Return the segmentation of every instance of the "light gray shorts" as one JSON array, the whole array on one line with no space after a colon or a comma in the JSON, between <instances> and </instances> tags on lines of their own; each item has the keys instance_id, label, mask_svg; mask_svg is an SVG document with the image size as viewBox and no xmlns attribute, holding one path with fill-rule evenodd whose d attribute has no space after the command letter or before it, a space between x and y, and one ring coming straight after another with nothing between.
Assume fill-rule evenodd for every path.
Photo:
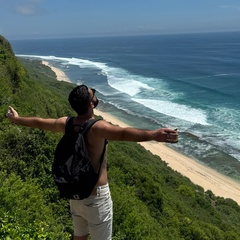
<instances>
[{"instance_id":1,"label":"light gray shorts","mask_svg":"<svg viewBox=\"0 0 240 240\"><path fill-rule=\"evenodd\" d=\"M70 210L72 214L73 221L74 227L74 236L84 236L90 233L92 240L111 240L112 232L112 224L113 216L112 201L110 192L108 184L96 187L96 195L91 195L87 198L82 200L70 200Z\"/></svg>"}]
</instances>

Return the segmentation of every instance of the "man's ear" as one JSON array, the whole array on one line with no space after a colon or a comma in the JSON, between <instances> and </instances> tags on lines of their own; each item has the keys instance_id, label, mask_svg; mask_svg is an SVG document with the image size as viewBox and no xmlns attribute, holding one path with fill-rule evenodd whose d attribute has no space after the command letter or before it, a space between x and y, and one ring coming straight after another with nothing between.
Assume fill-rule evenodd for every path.
<instances>
[{"instance_id":1,"label":"man's ear","mask_svg":"<svg viewBox=\"0 0 240 240\"><path fill-rule=\"evenodd\" d=\"M92 109L94 109L94 103L91 101L89 104Z\"/></svg>"}]
</instances>

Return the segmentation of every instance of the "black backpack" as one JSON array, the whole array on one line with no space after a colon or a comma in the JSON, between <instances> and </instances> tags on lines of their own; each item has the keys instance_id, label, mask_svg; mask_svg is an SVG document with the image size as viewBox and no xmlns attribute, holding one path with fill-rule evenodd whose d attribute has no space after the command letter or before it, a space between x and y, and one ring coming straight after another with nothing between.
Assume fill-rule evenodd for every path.
<instances>
[{"instance_id":1,"label":"black backpack","mask_svg":"<svg viewBox=\"0 0 240 240\"><path fill-rule=\"evenodd\" d=\"M87 149L85 145L84 136L94 123L99 120L93 119L88 120L84 125L73 125L73 121L74 117L68 119L65 129L65 133L59 142L56 148L54 157L54 161L52 167L52 172L54 180L60 192L60 196L65 198L72 199L83 199L89 197L96 184L98 180L101 167L103 161L106 148L107 141L105 140L104 148L101 157L100 164L97 174L94 170L91 163L91 160L89 159ZM74 126L81 126L80 132L76 133L73 129Z\"/></svg>"}]
</instances>

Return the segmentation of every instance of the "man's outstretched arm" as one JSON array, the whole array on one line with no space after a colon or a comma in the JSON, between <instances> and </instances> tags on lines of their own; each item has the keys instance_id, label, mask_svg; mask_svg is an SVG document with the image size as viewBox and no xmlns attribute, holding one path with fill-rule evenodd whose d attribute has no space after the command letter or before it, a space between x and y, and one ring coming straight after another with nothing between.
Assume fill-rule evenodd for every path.
<instances>
[{"instance_id":1,"label":"man's outstretched arm","mask_svg":"<svg viewBox=\"0 0 240 240\"><path fill-rule=\"evenodd\" d=\"M109 123L103 120L104 121L100 121L93 125L92 130L93 134L99 137L109 139L107 140L127 141L140 142L147 141L151 141L151 140L160 142L177 143L178 141L178 131L176 130L171 129L167 128L161 128L154 130L146 130L128 127L127 128L123 128L118 126L112 125Z\"/></svg>"},{"instance_id":2,"label":"man's outstretched arm","mask_svg":"<svg viewBox=\"0 0 240 240\"><path fill-rule=\"evenodd\" d=\"M51 118L47 119L38 117L23 117L19 116L19 115L15 109L10 106L9 105L8 111L6 115L11 122L24 126L34 128L38 128L44 130L48 130L54 132L64 132L65 130L65 125L67 118L68 117L63 117L56 119Z\"/></svg>"}]
</instances>

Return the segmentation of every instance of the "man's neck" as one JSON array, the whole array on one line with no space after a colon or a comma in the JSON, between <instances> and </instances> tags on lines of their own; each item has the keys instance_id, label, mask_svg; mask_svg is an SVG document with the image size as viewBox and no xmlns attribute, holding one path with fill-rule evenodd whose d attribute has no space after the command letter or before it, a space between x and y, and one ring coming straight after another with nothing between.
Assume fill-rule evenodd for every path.
<instances>
[{"instance_id":1,"label":"man's neck","mask_svg":"<svg viewBox=\"0 0 240 240\"><path fill-rule=\"evenodd\" d=\"M78 121L85 122L89 120L90 119L94 118L94 116L93 112L91 113L87 112L89 113L79 115L76 117Z\"/></svg>"}]
</instances>

